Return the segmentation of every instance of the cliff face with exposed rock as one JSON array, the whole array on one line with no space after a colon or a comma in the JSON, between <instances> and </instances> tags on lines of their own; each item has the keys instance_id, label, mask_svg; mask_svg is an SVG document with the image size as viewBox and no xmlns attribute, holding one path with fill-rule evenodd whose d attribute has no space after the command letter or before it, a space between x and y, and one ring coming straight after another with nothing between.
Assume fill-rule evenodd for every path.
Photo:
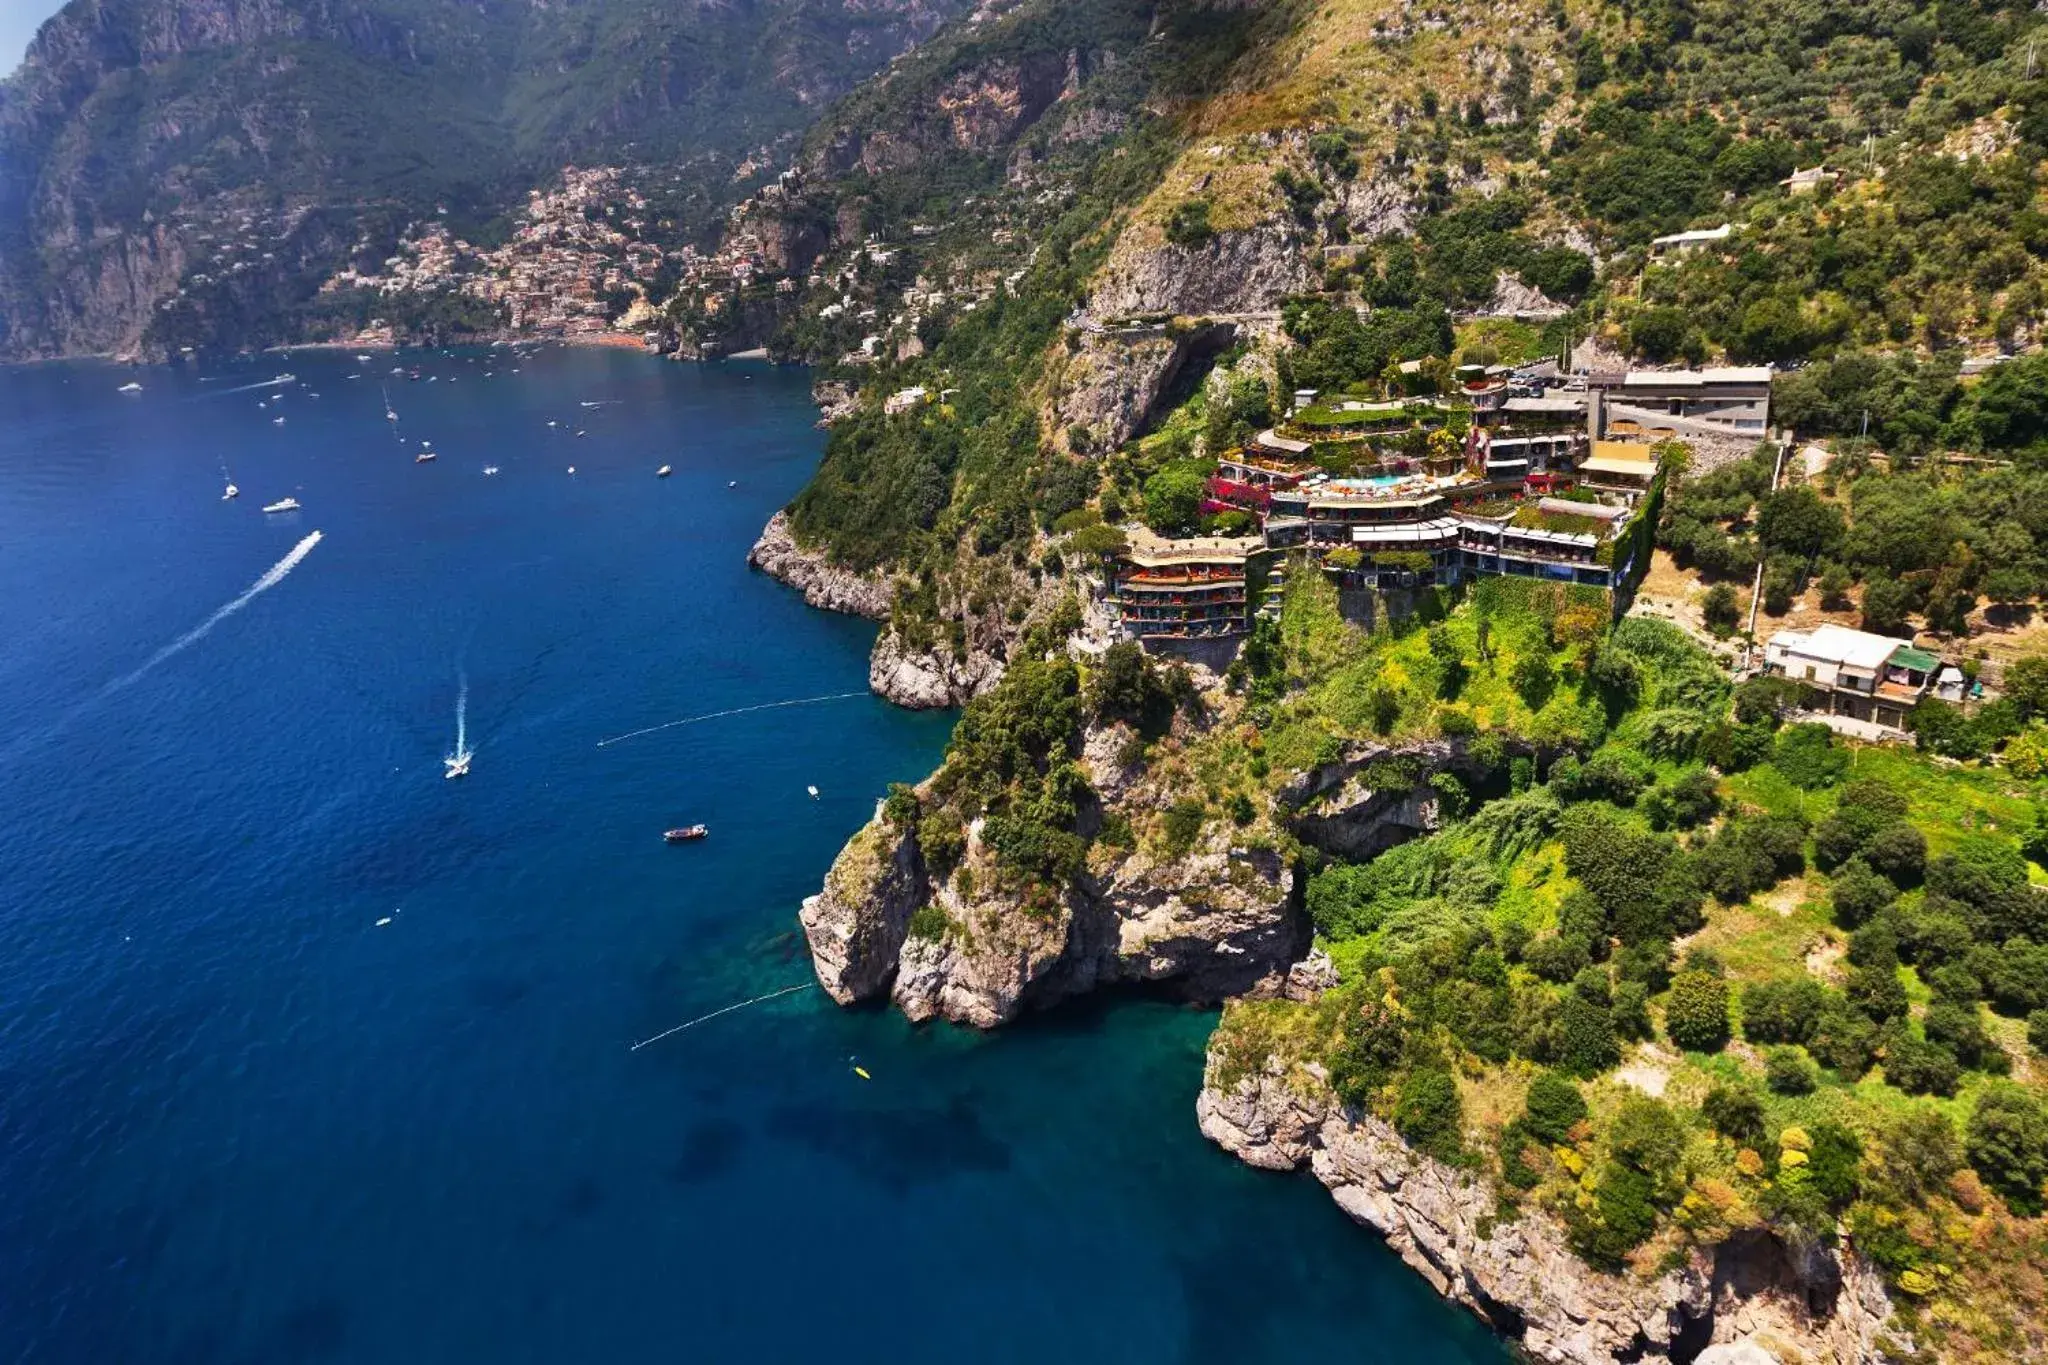
<instances>
[{"instance_id":1,"label":"cliff face with exposed rock","mask_svg":"<svg viewBox=\"0 0 2048 1365\"><path fill-rule=\"evenodd\" d=\"M879 816L849 843L820 893L806 902L800 915L822 986L843 1005L889 996L912 1019L940 1017L985 1028L1007 1023L1026 1009L1117 984L1167 984L1192 999L1212 1002L1250 993L1279 993L1310 946L1300 871L1270 844L1219 822L1191 847L1171 854L1094 842L1085 870L1054 899L1010 887L977 822L969 826L961 870L941 879L927 869L915 829L898 829ZM1382 848L1437 827L1437 796L1426 775L1462 767L1463 747L1442 741L1403 749L1366 745L1304 778L1281 797L1290 826L1307 842L1331 848ZM1104 806L1135 815L1164 811L1181 793L1169 783L1123 764L1130 729L1118 723L1089 730L1079 758ZM1389 756L1403 759L1406 777L1397 790L1373 791L1365 781Z\"/></svg>"},{"instance_id":2,"label":"cliff face with exposed rock","mask_svg":"<svg viewBox=\"0 0 2048 1365\"><path fill-rule=\"evenodd\" d=\"M747 554L747 563L801 593L812 607L882 620L888 615L892 591L886 578L878 574L861 574L832 564L824 554L801 547L791 530L786 513L777 512Z\"/></svg>"},{"instance_id":3,"label":"cliff face with exposed rock","mask_svg":"<svg viewBox=\"0 0 2048 1365\"><path fill-rule=\"evenodd\" d=\"M1494 1192L1472 1177L1412 1150L1384 1121L1345 1110L1312 1066L1284 1076L1275 1068L1223 1086L1212 1054L1208 1080L1196 1104L1204 1135L1250 1165L1274 1171L1310 1170L1351 1218L1377 1231L1397 1255L1445 1297L1468 1308L1534 1359L1564 1365L1663 1361L1755 1365L1876 1363L1891 1306L1875 1272L1853 1255L1819 1246L1795 1250L1765 1231L1739 1235L1650 1280L1595 1272L1569 1250L1561 1227L1539 1212L1505 1220Z\"/></svg>"}]
</instances>

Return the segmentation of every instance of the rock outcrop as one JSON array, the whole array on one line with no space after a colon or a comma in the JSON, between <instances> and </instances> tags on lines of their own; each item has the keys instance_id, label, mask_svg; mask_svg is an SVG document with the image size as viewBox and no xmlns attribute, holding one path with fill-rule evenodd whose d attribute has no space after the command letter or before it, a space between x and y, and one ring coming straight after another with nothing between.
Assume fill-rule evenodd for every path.
<instances>
[{"instance_id":1,"label":"rock outcrop","mask_svg":"<svg viewBox=\"0 0 2048 1365\"><path fill-rule=\"evenodd\" d=\"M870 656L869 685L873 692L909 709L936 709L961 706L999 681L1003 667L1002 661L986 650L970 649L964 659L956 659L949 650L937 647L921 650L908 647L894 631L886 630L878 637Z\"/></svg>"},{"instance_id":2,"label":"rock outcrop","mask_svg":"<svg viewBox=\"0 0 2048 1365\"><path fill-rule=\"evenodd\" d=\"M1718 1359L1726 1365L1861 1365L1881 1359L1877 1344L1891 1311L1875 1274L1852 1255L1818 1247L1800 1256L1765 1231L1738 1236L1653 1279L1601 1274L1573 1255L1558 1224L1539 1212L1504 1220L1494 1191L1470 1176L1416 1152L1381 1120L1346 1111L1312 1065L1283 1076L1276 1066L1223 1087L1213 1054L1209 1080L1196 1103L1204 1135L1248 1164L1275 1172L1309 1168L1349 1216L1381 1233L1390 1248L1446 1298L1464 1305L1537 1360L1566 1365Z\"/></svg>"},{"instance_id":3,"label":"rock outcrop","mask_svg":"<svg viewBox=\"0 0 2048 1365\"><path fill-rule=\"evenodd\" d=\"M1093 288L1088 310L1093 317L1106 321L1153 314L1204 316L1262 313L1277 308L1282 297L1308 287L1313 274L1308 253L1295 233L1284 225L1268 224L1246 230L1221 232L1199 247L1183 247L1160 242L1145 245L1142 231L1135 230L1121 239Z\"/></svg>"},{"instance_id":4,"label":"rock outcrop","mask_svg":"<svg viewBox=\"0 0 2048 1365\"><path fill-rule=\"evenodd\" d=\"M1089 332L1083 335L1070 355L1055 367L1054 429L1065 434L1078 454L1112 451L1148 427L1160 399L1190 362L1219 352L1235 337L1237 329L1229 324L1206 324Z\"/></svg>"},{"instance_id":5,"label":"rock outcrop","mask_svg":"<svg viewBox=\"0 0 2048 1365\"><path fill-rule=\"evenodd\" d=\"M863 574L832 564L824 552L807 549L797 542L785 512L776 512L748 553L746 563L800 592L811 606L881 620L886 618L893 593L887 579L878 574Z\"/></svg>"},{"instance_id":6,"label":"rock outcrop","mask_svg":"<svg viewBox=\"0 0 2048 1365\"><path fill-rule=\"evenodd\" d=\"M1249 992L1276 991L1308 942L1295 873L1271 852L1230 847L1225 839L1163 867L1137 854L1113 855L1076 879L1056 900L1003 883L977 824L968 831L965 875L939 880L923 874L914 833L894 831L878 818L849 843L820 894L806 901L801 917L821 983L842 1004L888 996L911 1019L942 1018L987 1029L1008 1022L1025 1010L1119 983L1170 983L1191 999L1214 1001ZM914 914L921 932L908 932Z\"/></svg>"},{"instance_id":7,"label":"rock outcrop","mask_svg":"<svg viewBox=\"0 0 2048 1365\"><path fill-rule=\"evenodd\" d=\"M1117 984L1161 984L1202 1002L1253 994L1306 994L1329 978L1328 963L1303 962L1311 939L1302 900L1303 877L1269 839L1213 819L1192 847L1175 854L1094 843L1085 869L1057 894L1018 888L983 841L980 822L968 827L961 872L908 885L883 871L897 864L868 857L853 864L874 869L865 882L836 866L827 892L806 906L804 920L822 981L865 983L850 991L856 1000L888 995L912 1019L940 1017L985 1028L1008 1022L1026 1009ZM1369 855L1435 826L1438 795L1428 775L1458 769L1468 760L1461 744L1443 741L1400 748L1365 745L1282 792L1273 818L1307 842ZM1185 793L1123 757L1131 731L1118 723L1085 732L1080 757L1097 797L1135 824L1152 820ZM915 835L890 833L879 821L861 832L849 850L893 839L915 842ZM926 907L924 936L906 936L893 926Z\"/></svg>"}]
</instances>

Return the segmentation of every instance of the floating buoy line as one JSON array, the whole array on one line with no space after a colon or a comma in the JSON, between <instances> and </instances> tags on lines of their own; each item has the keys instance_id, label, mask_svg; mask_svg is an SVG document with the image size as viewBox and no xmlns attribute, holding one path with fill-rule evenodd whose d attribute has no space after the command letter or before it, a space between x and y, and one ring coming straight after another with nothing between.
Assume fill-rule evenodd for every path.
<instances>
[{"instance_id":1,"label":"floating buoy line","mask_svg":"<svg viewBox=\"0 0 2048 1365\"><path fill-rule=\"evenodd\" d=\"M815 984L810 981L805 981L715 1010L687 1021L661 1033L632 1044L628 1052L634 1052L709 1020L763 1002L809 988Z\"/></svg>"},{"instance_id":2,"label":"floating buoy line","mask_svg":"<svg viewBox=\"0 0 2048 1365\"><path fill-rule=\"evenodd\" d=\"M869 695L864 690L753 705L683 718L600 740L596 747L603 748L631 739L682 726L759 711L840 700Z\"/></svg>"}]
</instances>

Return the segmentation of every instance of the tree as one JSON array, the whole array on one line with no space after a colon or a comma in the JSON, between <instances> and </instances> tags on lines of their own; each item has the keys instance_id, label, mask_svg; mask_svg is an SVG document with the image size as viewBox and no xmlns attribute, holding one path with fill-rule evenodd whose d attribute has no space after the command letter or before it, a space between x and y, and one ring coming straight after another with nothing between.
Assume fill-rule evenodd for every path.
<instances>
[{"instance_id":1,"label":"tree","mask_svg":"<svg viewBox=\"0 0 2048 1365\"><path fill-rule=\"evenodd\" d=\"M2023 718L2048 716L2048 655L2030 655L2017 660L2005 668L2001 689L2004 696L2017 705Z\"/></svg>"},{"instance_id":2,"label":"tree","mask_svg":"<svg viewBox=\"0 0 2048 1365\"><path fill-rule=\"evenodd\" d=\"M1708 629L1718 636L1725 636L1737 629L1740 623L1739 605L1733 588L1725 583L1717 583L1708 590L1702 602L1702 617Z\"/></svg>"},{"instance_id":3,"label":"tree","mask_svg":"<svg viewBox=\"0 0 2048 1365\"><path fill-rule=\"evenodd\" d=\"M1837 872L1829 889L1836 922L1845 929L1857 929L1896 901L1898 894L1896 886L1859 859L1853 859Z\"/></svg>"},{"instance_id":4,"label":"tree","mask_svg":"<svg viewBox=\"0 0 2048 1365\"><path fill-rule=\"evenodd\" d=\"M1893 578L1875 577L1866 580L1861 608L1862 628L1877 634L1897 635L1904 632L1908 624L1908 616L1912 606L1912 591L1906 583Z\"/></svg>"},{"instance_id":5,"label":"tree","mask_svg":"<svg viewBox=\"0 0 2048 1365\"><path fill-rule=\"evenodd\" d=\"M1738 1146L1755 1147L1761 1144L1765 1135L1764 1112L1761 1101L1747 1087L1716 1085L1709 1089L1701 1103L1701 1113L1715 1132L1734 1141Z\"/></svg>"},{"instance_id":6,"label":"tree","mask_svg":"<svg viewBox=\"0 0 2048 1365\"><path fill-rule=\"evenodd\" d=\"M2010 1083L1995 1083L1982 1092L1968 1123L1965 1149L1970 1163L1986 1183L2003 1196L2015 1212L2028 1217L2038 1216L2043 1209L2042 1184L2048 1177L2048 1112L2030 1091Z\"/></svg>"},{"instance_id":7,"label":"tree","mask_svg":"<svg viewBox=\"0 0 2048 1365\"><path fill-rule=\"evenodd\" d=\"M1918 882L1924 873L1927 847L1925 836L1916 828L1903 822L1897 822L1886 826L1875 833L1863 847L1862 856L1869 866L1898 885L1907 886Z\"/></svg>"},{"instance_id":8,"label":"tree","mask_svg":"<svg viewBox=\"0 0 2048 1365\"><path fill-rule=\"evenodd\" d=\"M1510 683L1531 711L1540 711L1549 699L1555 686L1555 675L1547 655L1533 651L1520 656L1511 673Z\"/></svg>"},{"instance_id":9,"label":"tree","mask_svg":"<svg viewBox=\"0 0 2048 1365\"><path fill-rule=\"evenodd\" d=\"M1839 543L1846 529L1846 521L1840 508L1824 501L1810 488L1798 484L1769 494L1759 506L1756 525L1758 538L1770 549L1786 551L1808 559L1830 550Z\"/></svg>"},{"instance_id":10,"label":"tree","mask_svg":"<svg viewBox=\"0 0 2048 1365\"><path fill-rule=\"evenodd\" d=\"M1144 485L1145 522L1154 530L1162 534L1173 535L1191 533L1199 523L1205 490L1204 478L1195 469L1185 466L1171 466L1151 476Z\"/></svg>"},{"instance_id":11,"label":"tree","mask_svg":"<svg viewBox=\"0 0 2048 1365\"><path fill-rule=\"evenodd\" d=\"M1727 984L1721 977L1702 971L1680 971L1673 981L1666 1005L1666 1030L1674 1044L1687 1050L1710 1052L1718 1051L1728 1042L1730 1028Z\"/></svg>"},{"instance_id":12,"label":"tree","mask_svg":"<svg viewBox=\"0 0 2048 1365\"><path fill-rule=\"evenodd\" d=\"M1630 344L1635 353L1657 362L1666 362L1679 358L1690 348L1694 334L1688 313L1678 308L1661 306L1641 309L1631 318L1629 328Z\"/></svg>"},{"instance_id":13,"label":"tree","mask_svg":"<svg viewBox=\"0 0 2048 1365\"><path fill-rule=\"evenodd\" d=\"M1205 245L1214 234L1210 219L1211 206L1207 199L1195 198L1180 202L1171 211L1165 230L1168 240L1176 245L1192 249Z\"/></svg>"}]
</instances>

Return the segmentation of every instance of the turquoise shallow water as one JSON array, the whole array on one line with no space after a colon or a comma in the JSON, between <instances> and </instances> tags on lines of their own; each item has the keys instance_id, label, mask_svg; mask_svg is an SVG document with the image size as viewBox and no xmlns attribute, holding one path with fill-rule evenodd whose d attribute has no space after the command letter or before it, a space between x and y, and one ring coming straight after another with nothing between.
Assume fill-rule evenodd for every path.
<instances>
[{"instance_id":1,"label":"turquoise shallow water","mask_svg":"<svg viewBox=\"0 0 2048 1365\"><path fill-rule=\"evenodd\" d=\"M864 695L707 721L600 748L603 738L681 717L862 690L872 626L815 612L741 563L751 536L805 478L820 448L802 374L763 367L681 368L627 353L546 351L536 356L411 354L417 382L341 357L268 358L209 373L61 365L0 372L0 1100L0 1359L43 1362L512 1362L832 1359L885 1362L1499 1360L1499 1348L1343 1219L1313 1184L1246 1171L1200 1140L1191 1112L1210 1015L1149 1001L1086 1005L989 1039L792 994L630 1053L627 1045L705 1011L809 977L792 914L888 781L921 777L939 756L950 718L901 712ZM475 770L463 783L440 779L464 675ZM153 662L320 531L295 568L180 650ZM700 819L713 830L701 845L664 847L661 829ZM305 510L266 518L259 506L289 493ZM285 398L248 386L290 369ZM223 466L244 496L220 501Z\"/></svg>"}]
</instances>

